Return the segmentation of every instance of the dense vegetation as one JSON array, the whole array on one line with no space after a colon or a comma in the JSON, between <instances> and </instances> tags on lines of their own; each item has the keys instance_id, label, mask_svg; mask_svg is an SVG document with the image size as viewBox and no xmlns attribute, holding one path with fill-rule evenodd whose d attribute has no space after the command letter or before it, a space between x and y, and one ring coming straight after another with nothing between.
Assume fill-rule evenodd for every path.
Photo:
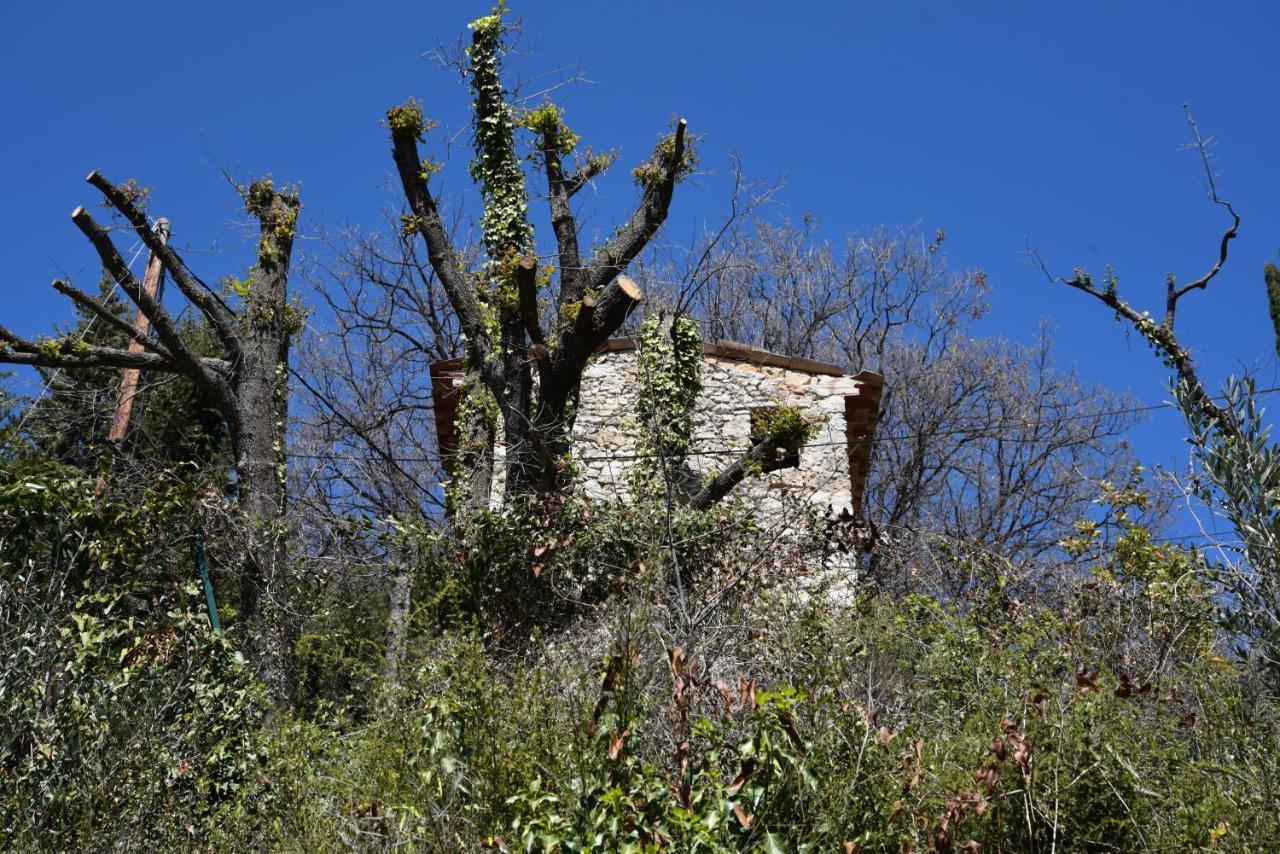
<instances>
[{"instance_id":1,"label":"dense vegetation","mask_svg":"<svg viewBox=\"0 0 1280 854\"><path fill-rule=\"evenodd\" d=\"M78 325L54 341L28 342L0 328L2 360L40 367L44 389L36 399L0 398L0 847L5 850L992 851L1266 850L1280 834L1280 564L1280 459L1247 378L1211 396L1173 330L1175 301L1217 275L1237 219L1208 278L1169 289L1170 311L1159 325L1079 270L1071 281L1132 323L1170 367L1197 465L1184 494L1229 521L1237 540L1206 545L1166 535L1179 480L1151 477L1122 446L1131 402L1054 367L1047 334L1032 348L972 334L988 295L982 271L947 271L943 238L882 231L835 248L765 213L772 190L740 179L725 223L680 251L645 252L678 183L698 165L680 122L631 174L642 198L631 220L582 263L569 198L616 159L582 148L555 104L519 111L500 80L505 9L478 20L459 64L471 81L476 117L474 175L486 204L478 246L454 248L427 184L441 165L416 153L431 125L413 99L386 114L408 205L385 233L328 235L315 293L326 312L306 332L285 287L299 197L260 180L241 190L262 231L254 274L215 291L188 277L182 293L201 313L173 325L112 262L108 233L85 221L112 280L163 328L144 354L128 355L130 309L107 280L96 298L80 293ZM689 469L702 337L724 337L885 373L887 387L863 517L834 519L804 500L766 518L732 496L741 479L766 477L811 434L803 411L779 409L713 501ZM574 493L569 435L582 366L596 341L623 328L637 334L644 371L635 420L643 434L629 494L591 502ZM427 364L463 357L462 452L446 470L436 449ZM531 160L547 177L560 280L537 268L523 172ZM149 366L126 442L104 443L120 366ZM504 502L488 501L498 424L532 443L509 457ZM98 178L115 210L146 233L137 198ZM623 267L654 283L639 319L635 284L618 285ZM236 360L259 347L253 395ZM191 276L173 252L161 259L172 276ZM1267 292L1276 306L1280 276L1268 265ZM250 506L250 482L277 495ZM256 405L263 431L241 422Z\"/></svg>"},{"instance_id":2,"label":"dense vegetation","mask_svg":"<svg viewBox=\"0 0 1280 854\"><path fill-rule=\"evenodd\" d=\"M299 695L293 710L272 709L227 638L211 632L191 558L189 529L197 479L180 475L137 496L101 493L91 478L47 461L13 460L0 488L4 526L4 821L7 847L29 849L176 847L309 850L348 846L359 849L686 850L979 849L1265 848L1275 833L1277 708L1265 681L1223 645L1213 568L1196 552L1158 543L1140 522L1146 499L1138 483L1107 487L1107 524L1084 523L1060 563L1026 566L954 541L914 542L892 551L883 584L821 574L822 538L788 536L730 511L668 513L660 504L581 505L485 514L458 541L413 527L386 535L411 562L417 602L396 684L387 684L380 584L341 574L317 581L319 560L299 562L308 605L295 650Z\"/></svg>"}]
</instances>

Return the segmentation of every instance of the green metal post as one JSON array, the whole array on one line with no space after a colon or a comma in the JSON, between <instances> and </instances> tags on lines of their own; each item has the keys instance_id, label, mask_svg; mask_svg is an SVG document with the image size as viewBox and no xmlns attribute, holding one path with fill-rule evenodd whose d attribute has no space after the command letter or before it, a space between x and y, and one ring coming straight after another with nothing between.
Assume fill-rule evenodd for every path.
<instances>
[{"instance_id":1,"label":"green metal post","mask_svg":"<svg viewBox=\"0 0 1280 854\"><path fill-rule=\"evenodd\" d=\"M211 627L215 633L221 633L221 625L217 610L212 584L205 557L203 545L203 534L197 531L194 542L194 553L206 599L207 609Z\"/></svg>"}]
</instances>

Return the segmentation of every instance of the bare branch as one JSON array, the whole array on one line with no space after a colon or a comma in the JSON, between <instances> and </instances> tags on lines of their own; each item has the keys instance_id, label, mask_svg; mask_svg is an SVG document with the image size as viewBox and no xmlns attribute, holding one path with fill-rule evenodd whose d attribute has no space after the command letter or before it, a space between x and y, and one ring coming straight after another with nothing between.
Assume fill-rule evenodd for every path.
<instances>
[{"instance_id":1,"label":"bare branch","mask_svg":"<svg viewBox=\"0 0 1280 854\"><path fill-rule=\"evenodd\" d=\"M126 368L188 374L190 368L171 357L154 352L144 352L90 345L80 341L61 340L37 342L22 338L0 325L0 363L25 365L37 367L70 369L99 367ZM225 376L230 370L229 364L222 359L202 358L197 361L201 370Z\"/></svg>"},{"instance_id":2,"label":"bare branch","mask_svg":"<svg viewBox=\"0 0 1280 854\"><path fill-rule=\"evenodd\" d=\"M1228 411L1215 403L1203 386L1189 352L1183 348L1169 325L1155 323L1149 316L1139 312L1120 298L1114 286L1110 285L1102 291L1098 289L1087 274L1079 270L1072 280L1057 279L1063 283L1092 296L1124 318L1145 338L1162 353L1187 388L1195 404L1207 415L1216 421L1224 432L1231 434L1236 432L1234 421Z\"/></svg>"},{"instance_id":3,"label":"bare branch","mask_svg":"<svg viewBox=\"0 0 1280 854\"><path fill-rule=\"evenodd\" d=\"M603 155L598 157L589 157L584 164L565 177L564 181L567 195L571 198L575 195L588 183L607 169L612 164L614 157Z\"/></svg>"},{"instance_id":4,"label":"bare branch","mask_svg":"<svg viewBox=\"0 0 1280 854\"><path fill-rule=\"evenodd\" d=\"M63 280L53 280L52 287L65 295L92 314L127 335L129 340L162 357L172 359L172 355L163 347L141 333L136 327L115 314L98 300Z\"/></svg>"},{"instance_id":5,"label":"bare branch","mask_svg":"<svg viewBox=\"0 0 1280 854\"><path fill-rule=\"evenodd\" d=\"M431 266L442 284L469 338L475 343L487 337L484 318L475 284L465 271L446 231L434 199L429 190L418 151L417 138L421 129L392 123L393 154L406 199L412 212L414 225L425 241Z\"/></svg>"},{"instance_id":6,"label":"bare branch","mask_svg":"<svg viewBox=\"0 0 1280 854\"><path fill-rule=\"evenodd\" d=\"M1229 244L1237 235L1241 219L1229 202L1219 197L1209 155L1208 147L1209 141L1203 138L1194 117L1188 107L1184 104L1188 122L1194 135L1194 146L1198 153L1206 173L1206 185L1209 197L1214 203L1223 206L1232 218L1232 223L1222 236L1217 259L1209 271L1197 279L1179 288L1172 276L1168 279L1167 288L1165 325L1172 331L1178 300L1192 290L1204 289L1213 278L1218 274L1227 260Z\"/></svg>"},{"instance_id":7,"label":"bare branch","mask_svg":"<svg viewBox=\"0 0 1280 854\"><path fill-rule=\"evenodd\" d=\"M685 167L685 144L686 120L680 119L677 123L671 148L665 163L661 164L661 175L645 182L643 195L639 205L626 225L596 253L595 258L583 270L582 281L584 292L598 292L639 254L656 233L666 219L676 183Z\"/></svg>"},{"instance_id":8,"label":"bare branch","mask_svg":"<svg viewBox=\"0 0 1280 854\"><path fill-rule=\"evenodd\" d=\"M158 257L180 291L207 319L232 361L239 358L240 343L235 331L232 314L207 285L191 273L176 251L151 227L146 214L137 207L130 195L94 170L85 179L101 192L110 204L126 218L147 248ZM173 344L165 342L173 350ZM157 333L162 332L157 325Z\"/></svg>"}]
</instances>

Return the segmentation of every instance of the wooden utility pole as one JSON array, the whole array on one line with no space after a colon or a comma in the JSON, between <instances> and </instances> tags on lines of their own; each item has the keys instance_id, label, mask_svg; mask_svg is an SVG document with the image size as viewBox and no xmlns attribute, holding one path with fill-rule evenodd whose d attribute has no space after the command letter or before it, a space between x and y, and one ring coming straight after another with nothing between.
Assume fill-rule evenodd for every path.
<instances>
[{"instance_id":1,"label":"wooden utility pole","mask_svg":"<svg viewBox=\"0 0 1280 854\"><path fill-rule=\"evenodd\" d=\"M107 437L108 444L118 447L125 437L131 416L135 397L137 393L140 379L140 368L126 368L122 374L111 425ZM158 302L164 274L164 268L155 250L150 252L142 286L148 298ZM140 308L135 315L134 326L143 338L150 333L150 322ZM169 235L169 221L160 217L152 228L162 245L166 243ZM127 347L130 353L142 353L145 347L136 340L130 340Z\"/></svg>"}]
</instances>

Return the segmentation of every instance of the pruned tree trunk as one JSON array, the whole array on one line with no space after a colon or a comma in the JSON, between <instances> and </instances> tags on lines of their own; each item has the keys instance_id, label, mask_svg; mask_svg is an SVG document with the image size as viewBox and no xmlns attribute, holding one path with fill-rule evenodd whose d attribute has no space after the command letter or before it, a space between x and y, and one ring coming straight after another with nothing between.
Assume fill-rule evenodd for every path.
<instances>
[{"instance_id":1,"label":"pruned tree trunk","mask_svg":"<svg viewBox=\"0 0 1280 854\"><path fill-rule=\"evenodd\" d=\"M250 186L246 206L261 222L257 262L251 273L241 329L241 357L233 376L235 424L231 432L238 481L239 501L248 529L247 567L241 578L240 604L250 650L261 666L261 675L278 697L288 698L291 683L287 672L288 626L279 609L287 557L284 518L286 506L286 469L285 446L288 399L288 357L294 319L289 316L287 285L298 207L297 197L275 191L268 181Z\"/></svg>"}]
</instances>

